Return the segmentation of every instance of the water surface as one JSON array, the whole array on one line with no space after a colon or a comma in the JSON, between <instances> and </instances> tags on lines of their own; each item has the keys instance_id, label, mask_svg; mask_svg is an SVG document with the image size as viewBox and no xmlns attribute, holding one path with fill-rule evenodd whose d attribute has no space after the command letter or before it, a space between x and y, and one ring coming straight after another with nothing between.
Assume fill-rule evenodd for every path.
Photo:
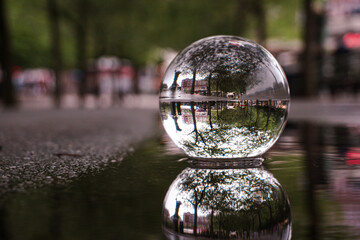
<instances>
[{"instance_id":1,"label":"water surface","mask_svg":"<svg viewBox=\"0 0 360 240\"><path fill-rule=\"evenodd\" d=\"M9 193L3 197L0 208L0 239L166 239L162 230L163 204L166 194L172 183L184 170L193 167L183 160L184 156L163 133L159 136L144 143L122 161L111 164L100 170L86 173L66 184L52 184L32 188L22 192ZM279 140L265 156L262 168L267 174L271 174L282 187L288 197L291 213L292 239L360 239L360 126L320 125L305 123L288 124Z\"/></svg>"}]
</instances>

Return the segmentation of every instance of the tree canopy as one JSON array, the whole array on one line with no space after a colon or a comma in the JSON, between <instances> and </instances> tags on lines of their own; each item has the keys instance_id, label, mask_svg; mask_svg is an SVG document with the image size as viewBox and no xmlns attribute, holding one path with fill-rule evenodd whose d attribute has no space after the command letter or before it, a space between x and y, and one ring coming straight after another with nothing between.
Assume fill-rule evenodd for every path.
<instances>
[{"instance_id":1,"label":"tree canopy","mask_svg":"<svg viewBox=\"0 0 360 240\"><path fill-rule=\"evenodd\" d=\"M254 1L243 0L215 1L202 0L196 1L154 0L150 2L145 0L123 1L109 0L103 1L87 0L59 1L60 39L62 43L62 52L64 67L72 67L77 66L76 56L78 36L75 29L80 26L84 32L83 36L85 39L83 43L88 58L95 58L101 55L113 55L123 58L128 58L138 65L157 60L154 54L158 48L172 48L178 51L196 40L207 36L223 34L232 35L240 35L257 40L255 31L258 11L253 10L256 6L252 6ZM13 46L14 64L25 67L51 67L51 46L49 33L49 26L46 0L35 0L31 1L21 0L8 1L9 21ZM267 14L268 37L295 38L299 36L299 24L296 20L296 12L299 7L299 1L268 1L262 5ZM281 9L287 9L286 16L282 13ZM278 19L282 19L281 24Z\"/></svg>"}]
</instances>

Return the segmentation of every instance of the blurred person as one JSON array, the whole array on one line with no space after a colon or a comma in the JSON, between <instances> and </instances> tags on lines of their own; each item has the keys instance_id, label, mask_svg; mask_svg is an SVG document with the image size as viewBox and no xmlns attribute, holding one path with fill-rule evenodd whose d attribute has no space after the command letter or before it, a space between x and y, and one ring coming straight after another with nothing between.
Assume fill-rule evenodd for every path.
<instances>
[{"instance_id":1,"label":"blurred person","mask_svg":"<svg viewBox=\"0 0 360 240\"><path fill-rule=\"evenodd\" d=\"M111 74L107 72L101 72L103 73L99 73L98 77L99 87L99 103L101 107L110 107L112 103L112 99L113 83L113 78Z\"/></svg>"},{"instance_id":2,"label":"blurred person","mask_svg":"<svg viewBox=\"0 0 360 240\"><path fill-rule=\"evenodd\" d=\"M339 38L338 41L337 47L333 54L334 62L334 77L331 84L330 89L331 93L333 97L340 93L344 93L350 90L349 87L349 77L350 55L350 51L345 45L342 38Z\"/></svg>"},{"instance_id":3,"label":"blurred person","mask_svg":"<svg viewBox=\"0 0 360 240\"><path fill-rule=\"evenodd\" d=\"M119 69L116 74L117 80L117 93L120 99L122 99L123 96L132 92L133 92L133 85L135 73L133 68L129 64L125 63L127 64L123 64Z\"/></svg>"}]
</instances>

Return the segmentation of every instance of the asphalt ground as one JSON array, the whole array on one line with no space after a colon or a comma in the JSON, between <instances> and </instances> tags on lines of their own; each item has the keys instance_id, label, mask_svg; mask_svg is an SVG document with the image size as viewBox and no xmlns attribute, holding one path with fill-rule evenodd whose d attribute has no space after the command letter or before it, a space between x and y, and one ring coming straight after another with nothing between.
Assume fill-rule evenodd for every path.
<instances>
[{"instance_id":1,"label":"asphalt ground","mask_svg":"<svg viewBox=\"0 0 360 240\"><path fill-rule=\"evenodd\" d=\"M0 112L0 198L11 191L22 191L29 188L37 187L54 182L64 183L91 171L98 171L110 164L118 164L126 155L135 150L138 145L157 134L159 121L158 112L153 109L113 108L111 109L85 110L40 110L9 112Z\"/></svg>"}]
</instances>

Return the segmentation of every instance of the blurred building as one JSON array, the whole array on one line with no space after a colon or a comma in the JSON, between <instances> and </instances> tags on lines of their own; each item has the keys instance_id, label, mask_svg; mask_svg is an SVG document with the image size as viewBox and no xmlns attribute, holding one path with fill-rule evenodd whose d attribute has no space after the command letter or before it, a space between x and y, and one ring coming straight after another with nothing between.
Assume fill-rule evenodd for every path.
<instances>
[{"instance_id":1,"label":"blurred building","mask_svg":"<svg viewBox=\"0 0 360 240\"><path fill-rule=\"evenodd\" d=\"M359 47L360 40L360 36L355 33L360 33L360 0L328 0L326 3L326 23L325 30L326 34L325 45L328 47L337 47L339 37L343 37L344 44L349 48Z\"/></svg>"},{"instance_id":2,"label":"blurred building","mask_svg":"<svg viewBox=\"0 0 360 240\"><path fill-rule=\"evenodd\" d=\"M324 38L323 45L325 52L322 62L321 77L319 84L319 91L328 92L331 96L348 95L356 95L359 93L360 85L360 71L359 67L360 61L360 0L328 0L325 6L326 22L324 28Z\"/></svg>"},{"instance_id":3,"label":"blurred building","mask_svg":"<svg viewBox=\"0 0 360 240\"><path fill-rule=\"evenodd\" d=\"M196 80L194 88L194 93L201 93L205 94L207 91L207 80ZM186 92L190 92L192 85L192 79L186 78L188 79L183 79L181 83L181 89Z\"/></svg>"},{"instance_id":4,"label":"blurred building","mask_svg":"<svg viewBox=\"0 0 360 240\"><path fill-rule=\"evenodd\" d=\"M350 97L358 95L360 90L360 68L358 67L360 63L360 0L327 0L323 5L319 4L313 7L316 34L314 34L315 49L313 49L314 61L312 75L316 82L314 84L316 92L320 97L334 98L339 97ZM290 46L275 44L269 44L270 50L277 59L283 68L288 79L292 96L297 96L301 88L303 79L302 72L302 54L301 45Z\"/></svg>"},{"instance_id":5,"label":"blurred building","mask_svg":"<svg viewBox=\"0 0 360 240\"><path fill-rule=\"evenodd\" d=\"M187 212L183 214L183 218L184 226L185 227L184 232L188 233L192 233L194 225L194 214L190 213L191 212ZM197 233L200 234L198 233L206 232L209 228L209 224L208 220L206 216L197 216Z\"/></svg>"}]
</instances>

